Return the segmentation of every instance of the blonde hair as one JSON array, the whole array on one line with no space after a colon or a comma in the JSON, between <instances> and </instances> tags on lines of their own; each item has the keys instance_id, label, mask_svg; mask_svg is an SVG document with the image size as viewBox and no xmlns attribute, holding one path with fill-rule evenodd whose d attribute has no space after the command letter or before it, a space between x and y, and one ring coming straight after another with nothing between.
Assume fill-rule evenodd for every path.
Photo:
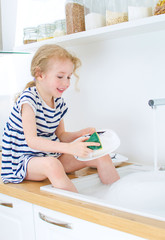
<instances>
[{"instance_id":1,"label":"blonde hair","mask_svg":"<svg viewBox=\"0 0 165 240\"><path fill-rule=\"evenodd\" d=\"M33 57L31 64L31 74L35 79L38 71L39 69L41 72L45 72L47 69L49 60L52 58L55 59L63 60L68 59L72 62L74 66L73 73L76 78L76 87L77 89L77 85L79 78L79 77L76 72L77 69L81 66L81 62L80 59L70 53L65 49L55 44L47 44L42 46L38 49ZM28 82L25 87L25 89L36 85L36 81L34 80L29 82Z\"/></svg>"}]
</instances>

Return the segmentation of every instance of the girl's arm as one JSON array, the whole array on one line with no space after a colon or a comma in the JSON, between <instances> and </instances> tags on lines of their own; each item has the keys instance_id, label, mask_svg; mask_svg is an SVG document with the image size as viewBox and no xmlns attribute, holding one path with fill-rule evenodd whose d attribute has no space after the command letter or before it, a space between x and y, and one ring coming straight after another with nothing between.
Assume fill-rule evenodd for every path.
<instances>
[{"instance_id":1,"label":"girl's arm","mask_svg":"<svg viewBox=\"0 0 165 240\"><path fill-rule=\"evenodd\" d=\"M73 132L67 132L65 131L64 122L65 121L61 120L59 125L56 131L56 134L58 138L59 138L61 142L68 142L68 143L73 141L78 138L88 134L93 134L96 130L96 129L91 127L83 129L79 131Z\"/></svg>"},{"instance_id":2,"label":"girl's arm","mask_svg":"<svg viewBox=\"0 0 165 240\"><path fill-rule=\"evenodd\" d=\"M34 112L32 108L29 104L23 104L22 107L22 122L25 138L27 143L30 148L41 151L46 152L53 152L51 153L57 152L62 153L66 153L82 157L86 157L89 155L92 150L86 147L89 146L96 146L100 145L96 143L83 142L88 138L83 138L78 141L73 142L69 143L52 141L45 138L39 137L37 135L37 130L35 116ZM59 125L59 131L61 135L64 130L64 126L61 122L61 125Z\"/></svg>"}]
</instances>

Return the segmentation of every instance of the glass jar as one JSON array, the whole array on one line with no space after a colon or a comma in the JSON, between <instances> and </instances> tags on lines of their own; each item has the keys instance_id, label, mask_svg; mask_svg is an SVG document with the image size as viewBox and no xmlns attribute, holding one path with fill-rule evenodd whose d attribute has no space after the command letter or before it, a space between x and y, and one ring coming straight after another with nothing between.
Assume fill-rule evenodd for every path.
<instances>
[{"instance_id":1,"label":"glass jar","mask_svg":"<svg viewBox=\"0 0 165 240\"><path fill-rule=\"evenodd\" d=\"M99 1L101 0L84 0L85 4L84 10L85 12L85 26L86 30L94 29L95 28L102 27L106 25L105 12L106 11L105 0Z\"/></svg>"},{"instance_id":2,"label":"glass jar","mask_svg":"<svg viewBox=\"0 0 165 240\"><path fill-rule=\"evenodd\" d=\"M40 41L53 38L54 37L55 25L53 24L40 24L38 27L38 32L37 41Z\"/></svg>"},{"instance_id":3,"label":"glass jar","mask_svg":"<svg viewBox=\"0 0 165 240\"><path fill-rule=\"evenodd\" d=\"M77 33L78 32L85 31L85 24L84 11L84 7L83 0L66 0L65 5L66 24L66 30L67 34Z\"/></svg>"},{"instance_id":4,"label":"glass jar","mask_svg":"<svg viewBox=\"0 0 165 240\"><path fill-rule=\"evenodd\" d=\"M54 33L54 37L62 36L66 34L66 23L65 19L60 19L62 20L57 20L54 22L55 28Z\"/></svg>"},{"instance_id":5,"label":"glass jar","mask_svg":"<svg viewBox=\"0 0 165 240\"><path fill-rule=\"evenodd\" d=\"M154 0L129 0L128 7L128 17L129 21L136 19L152 16L153 14L153 8Z\"/></svg>"},{"instance_id":6,"label":"glass jar","mask_svg":"<svg viewBox=\"0 0 165 240\"><path fill-rule=\"evenodd\" d=\"M128 1L126 0L109 0L107 1L106 14L106 25L111 25L120 23L129 21L128 20Z\"/></svg>"},{"instance_id":7,"label":"glass jar","mask_svg":"<svg viewBox=\"0 0 165 240\"><path fill-rule=\"evenodd\" d=\"M165 13L165 0L155 0L154 7L154 15L158 15L163 14Z\"/></svg>"},{"instance_id":8,"label":"glass jar","mask_svg":"<svg viewBox=\"0 0 165 240\"><path fill-rule=\"evenodd\" d=\"M37 28L35 27L27 27L29 28L24 28L24 32L23 43L26 44L32 43L37 41Z\"/></svg>"}]
</instances>

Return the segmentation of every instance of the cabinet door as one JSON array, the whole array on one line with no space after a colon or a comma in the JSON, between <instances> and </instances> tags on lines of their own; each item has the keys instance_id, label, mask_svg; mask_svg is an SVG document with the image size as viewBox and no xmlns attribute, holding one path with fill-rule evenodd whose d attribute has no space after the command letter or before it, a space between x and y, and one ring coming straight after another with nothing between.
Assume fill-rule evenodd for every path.
<instances>
[{"instance_id":1,"label":"cabinet door","mask_svg":"<svg viewBox=\"0 0 165 240\"><path fill-rule=\"evenodd\" d=\"M9 240L35 240L34 224L33 217L33 205L24 201L1 194L0 195L0 239Z\"/></svg>"},{"instance_id":2,"label":"cabinet door","mask_svg":"<svg viewBox=\"0 0 165 240\"><path fill-rule=\"evenodd\" d=\"M72 240L76 240L93 239L98 240L102 239L107 240L113 239L122 240L140 240L144 238L137 237L133 235L118 231L113 229L89 222L64 214L44 208L38 206L34 206L35 227L36 233L36 240L67 240L71 239Z\"/></svg>"},{"instance_id":3,"label":"cabinet door","mask_svg":"<svg viewBox=\"0 0 165 240\"><path fill-rule=\"evenodd\" d=\"M44 208L38 206L34 206L34 214L35 224L36 240L46 240L44 239L50 240L48 239L55 240L67 240L71 239L74 240L78 239L74 236L73 224L72 226L71 218L69 216Z\"/></svg>"}]
</instances>

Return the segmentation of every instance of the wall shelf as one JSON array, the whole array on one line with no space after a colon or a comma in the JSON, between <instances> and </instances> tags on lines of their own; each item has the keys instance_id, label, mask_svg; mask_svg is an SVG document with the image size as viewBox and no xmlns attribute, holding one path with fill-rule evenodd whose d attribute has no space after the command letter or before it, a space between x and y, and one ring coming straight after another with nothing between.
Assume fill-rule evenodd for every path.
<instances>
[{"instance_id":1,"label":"wall shelf","mask_svg":"<svg viewBox=\"0 0 165 240\"><path fill-rule=\"evenodd\" d=\"M113 25L95 29L90 30L78 33L67 35L46 40L20 46L15 48L14 51L31 52L33 52L41 46L45 44L48 44L55 43L65 47L80 46L85 44L94 42L99 41L111 39L125 37L140 34L142 34L155 31L160 31L165 29L165 14L161 14L163 15L153 16L136 20Z\"/></svg>"},{"instance_id":2,"label":"wall shelf","mask_svg":"<svg viewBox=\"0 0 165 240\"><path fill-rule=\"evenodd\" d=\"M4 55L17 54L29 54L29 52L25 52L19 51L21 52L8 51L0 51L0 55Z\"/></svg>"}]
</instances>

